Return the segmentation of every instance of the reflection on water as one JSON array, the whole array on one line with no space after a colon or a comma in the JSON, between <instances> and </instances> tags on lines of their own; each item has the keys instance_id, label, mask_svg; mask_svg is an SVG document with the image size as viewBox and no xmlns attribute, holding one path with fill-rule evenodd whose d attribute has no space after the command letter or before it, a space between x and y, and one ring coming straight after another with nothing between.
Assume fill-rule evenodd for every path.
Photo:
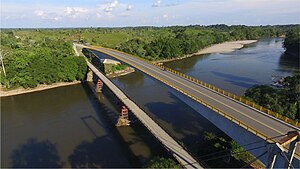
<instances>
[{"instance_id":1,"label":"reflection on water","mask_svg":"<svg viewBox=\"0 0 300 169\"><path fill-rule=\"evenodd\" d=\"M31 137L25 144L21 145L16 149L13 152L11 156L12 160L12 167L15 168L58 168L62 167L55 144L52 143L48 141L37 141L36 139L32 138Z\"/></svg>"},{"instance_id":2,"label":"reflection on water","mask_svg":"<svg viewBox=\"0 0 300 169\"><path fill-rule=\"evenodd\" d=\"M115 128L114 123L114 118L119 112L103 94L98 94L97 97L100 98L100 103L86 84L69 86L15 96L1 98L2 133L1 138L2 145L1 156L1 167L7 168L14 167L119 167L141 167L148 161L155 156L160 155L168 157L163 148L151 134L146 131L142 124L137 123L132 127Z\"/></svg>"},{"instance_id":3,"label":"reflection on water","mask_svg":"<svg viewBox=\"0 0 300 169\"><path fill-rule=\"evenodd\" d=\"M221 54L213 54L196 56L182 60L165 63L165 66L175 69L208 83L212 84L220 88L242 96L246 89L254 85L261 84L268 84L272 83L271 77L272 75L287 76L292 75L294 71L299 71L299 58L292 59L284 53L284 49L282 45L284 39L280 38L274 38L270 39L263 39L246 47L229 53Z\"/></svg>"},{"instance_id":4,"label":"reflection on water","mask_svg":"<svg viewBox=\"0 0 300 169\"><path fill-rule=\"evenodd\" d=\"M283 53L280 57L279 62L279 71L285 72L284 71L290 72L291 68L294 72L300 72L300 56L296 57L288 54L287 53Z\"/></svg>"}]
</instances>

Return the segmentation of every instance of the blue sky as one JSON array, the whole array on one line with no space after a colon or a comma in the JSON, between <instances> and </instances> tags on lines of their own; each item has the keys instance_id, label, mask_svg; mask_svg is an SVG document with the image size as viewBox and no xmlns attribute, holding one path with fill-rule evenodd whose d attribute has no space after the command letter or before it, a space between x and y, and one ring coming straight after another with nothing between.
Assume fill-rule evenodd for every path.
<instances>
[{"instance_id":1,"label":"blue sky","mask_svg":"<svg viewBox=\"0 0 300 169\"><path fill-rule=\"evenodd\" d=\"M11 27L16 28L20 27L24 28L59 27L110 27L133 26L161 26L201 24L199 25L225 24L232 25L236 24L255 25L293 24L300 24L300 0L1 0L1 28Z\"/></svg>"}]
</instances>

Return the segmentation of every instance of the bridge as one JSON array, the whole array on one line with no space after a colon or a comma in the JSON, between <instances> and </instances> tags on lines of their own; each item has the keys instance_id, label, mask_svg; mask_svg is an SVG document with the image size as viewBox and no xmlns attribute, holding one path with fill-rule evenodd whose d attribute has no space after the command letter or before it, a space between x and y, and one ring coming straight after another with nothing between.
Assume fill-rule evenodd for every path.
<instances>
[{"instance_id":1,"label":"bridge","mask_svg":"<svg viewBox=\"0 0 300 169\"><path fill-rule=\"evenodd\" d=\"M90 70L114 93L116 97L118 97L123 104L140 120L144 125L166 148L178 161L183 167L188 168L203 168L183 147L179 144L165 131L153 120L139 107L129 98L116 86L105 76L92 64L88 62L87 63L87 64Z\"/></svg>"},{"instance_id":2,"label":"bridge","mask_svg":"<svg viewBox=\"0 0 300 169\"><path fill-rule=\"evenodd\" d=\"M103 53L130 65L164 83L181 94L186 96L196 103L196 107L192 107L239 143L248 143L252 141L248 137L248 136L254 140L260 139L272 143L280 141L279 135L285 135L290 131L300 131L298 122L282 116L242 98L193 78L171 69L158 65L152 63L126 53L102 47L86 47L86 48ZM221 123L226 123L229 121L233 124L235 129L238 128L247 131L247 134L243 131L239 133L243 133L246 136L238 135L227 126ZM198 110L197 105L203 105L211 110L215 113L206 115L202 112ZM296 160L294 160L296 165L299 165L300 153L299 145L295 154ZM220 121L216 121L211 117L224 118ZM258 152L250 152L258 157ZM183 99L187 104L192 103ZM277 165L282 167L282 162ZM288 147L285 147L285 151L287 151ZM266 164L267 160L262 160ZM256 138L252 137L253 134Z\"/></svg>"}]
</instances>

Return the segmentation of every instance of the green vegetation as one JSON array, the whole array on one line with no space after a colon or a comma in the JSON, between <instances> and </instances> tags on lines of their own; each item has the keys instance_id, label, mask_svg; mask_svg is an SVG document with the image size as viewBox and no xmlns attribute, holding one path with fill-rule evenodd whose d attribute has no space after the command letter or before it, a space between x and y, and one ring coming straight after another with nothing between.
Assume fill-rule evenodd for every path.
<instances>
[{"instance_id":1,"label":"green vegetation","mask_svg":"<svg viewBox=\"0 0 300 169\"><path fill-rule=\"evenodd\" d=\"M236 142L227 136L222 137L210 132L205 132L204 135L204 142L200 149L199 149L197 154L199 155L201 160L211 167L215 168L224 167L239 168L243 166L244 166L255 158L255 157L248 152ZM255 165L261 165L260 163L256 162Z\"/></svg>"},{"instance_id":2,"label":"green vegetation","mask_svg":"<svg viewBox=\"0 0 300 169\"><path fill-rule=\"evenodd\" d=\"M299 58L300 48L299 50L300 46L300 29L294 29L290 30L287 34L286 38L284 42L284 47L286 48L286 52L295 56Z\"/></svg>"},{"instance_id":3,"label":"green vegetation","mask_svg":"<svg viewBox=\"0 0 300 169\"><path fill-rule=\"evenodd\" d=\"M5 32L1 34L1 45L3 52L3 57L6 75L1 70L1 84L7 88L15 88L21 86L25 88L31 87L35 87L39 84L49 84L59 82L70 82L76 80L83 80L86 74L87 66L84 57L73 57L72 44L60 39L52 39L45 37L41 39L34 39L22 38L15 36L13 32Z\"/></svg>"},{"instance_id":4,"label":"green vegetation","mask_svg":"<svg viewBox=\"0 0 300 169\"><path fill-rule=\"evenodd\" d=\"M281 89L276 89L266 85L255 86L246 90L245 94L246 98L252 101L273 111L290 118L293 119L298 119L299 121L300 103L300 74L298 74L291 77L286 77L283 82L283 86L285 86Z\"/></svg>"},{"instance_id":5,"label":"green vegetation","mask_svg":"<svg viewBox=\"0 0 300 169\"><path fill-rule=\"evenodd\" d=\"M116 64L110 64L107 63L103 64L103 66L105 71L103 71L107 74L108 74L118 71L124 70L129 66L125 64L120 64L114 65Z\"/></svg>"},{"instance_id":6,"label":"green vegetation","mask_svg":"<svg viewBox=\"0 0 300 169\"><path fill-rule=\"evenodd\" d=\"M150 161L145 167L146 168L161 168L159 169L166 168L183 168L173 160L172 159L168 159L161 157L156 157Z\"/></svg>"},{"instance_id":7,"label":"green vegetation","mask_svg":"<svg viewBox=\"0 0 300 169\"><path fill-rule=\"evenodd\" d=\"M129 65L119 64L117 65L113 65L111 70L114 72L116 71L125 70L128 66Z\"/></svg>"}]
</instances>

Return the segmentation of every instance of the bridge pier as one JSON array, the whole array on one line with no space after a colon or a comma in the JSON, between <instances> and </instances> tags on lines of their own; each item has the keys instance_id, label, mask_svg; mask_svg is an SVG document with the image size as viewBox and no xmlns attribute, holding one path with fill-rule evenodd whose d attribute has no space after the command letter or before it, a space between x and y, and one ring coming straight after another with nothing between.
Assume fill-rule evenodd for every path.
<instances>
[{"instance_id":1,"label":"bridge pier","mask_svg":"<svg viewBox=\"0 0 300 169\"><path fill-rule=\"evenodd\" d=\"M86 77L86 81L89 82L93 82L93 71L90 69L88 69L87 76Z\"/></svg>"},{"instance_id":2,"label":"bridge pier","mask_svg":"<svg viewBox=\"0 0 300 169\"><path fill-rule=\"evenodd\" d=\"M249 151L250 153L256 157L257 157L267 152L267 145L268 144L265 140L241 127L235 123L226 118L222 116L210 109L199 103L187 96L176 90L171 87L168 87L169 91L178 98L185 103L195 110L200 114L211 122L217 127L234 140L240 145L247 150L249 149L255 149L253 150ZM286 160L281 156L277 156L276 160L274 164L274 168L283 168L285 164ZM292 162L292 164L294 168L298 168L300 167L300 163L299 159L295 158L294 158ZM266 165L268 164L268 156L267 154L263 156L258 159ZM266 147L258 149L254 148L261 147L265 145ZM256 143L254 144L250 144L249 146L249 143Z\"/></svg>"},{"instance_id":3,"label":"bridge pier","mask_svg":"<svg viewBox=\"0 0 300 169\"><path fill-rule=\"evenodd\" d=\"M102 92L103 84L103 82L99 79L98 79L95 87L95 91L98 93Z\"/></svg>"},{"instance_id":4,"label":"bridge pier","mask_svg":"<svg viewBox=\"0 0 300 169\"><path fill-rule=\"evenodd\" d=\"M130 124L128 113L128 111L127 107L123 105L121 109L121 112L118 119L116 126L118 127L125 126L129 126Z\"/></svg>"}]
</instances>

